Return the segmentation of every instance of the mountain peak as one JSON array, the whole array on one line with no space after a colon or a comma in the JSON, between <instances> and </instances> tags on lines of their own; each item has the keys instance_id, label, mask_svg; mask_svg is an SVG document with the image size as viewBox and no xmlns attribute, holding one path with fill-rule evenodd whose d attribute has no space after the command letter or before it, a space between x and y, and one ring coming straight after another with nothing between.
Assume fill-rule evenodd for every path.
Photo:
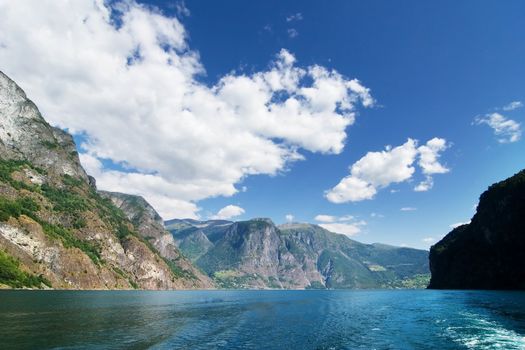
<instances>
[{"instance_id":1,"label":"mountain peak","mask_svg":"<svg viewBox=\"0 0 525 350\"><path fill-rule=\"evenodd\" d=\"M17 84L0 71L0 159L24 160L57 176L66 175L81 179L87 183L89 178L80 164L77 151L72 136L60 129L51 126L47 123L34 103L28 99L25 93ZM50 175L51 180L55 179Z\"/></svg>"}]
</instances>

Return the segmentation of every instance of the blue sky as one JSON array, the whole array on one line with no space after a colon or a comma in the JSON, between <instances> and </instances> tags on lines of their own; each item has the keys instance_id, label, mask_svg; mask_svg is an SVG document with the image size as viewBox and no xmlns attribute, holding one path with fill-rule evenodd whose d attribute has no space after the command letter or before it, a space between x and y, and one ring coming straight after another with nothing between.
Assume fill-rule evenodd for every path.
<instances>
[{"instance_id":1,"label":"blue sky","mask_svg":"<svg viewBox=\"0 0 525 350\"><path fill-rule=\"evenodd\" d=\"M426 248L449 231L451 224L468 221L474 212L478 197L490 184L510 176L523 168L525 163L524 142L519 136L525 120L525 108L503 108L513 102L525 101L525 3L521 1L332 1L321 4L316 1L235 1L219 2L139 1L157 7L148 18L175 17L185 32L186 47L175 40L169 44L181 52L198 53L197 59L202 71L194 76L195 81L207 87L219 86L225 76L249 76L269 69L282 48L294 56L298 67L317 65L336 71L348 80L356 78L368 89L375 102L371 108L355 102L355 122L344 129L346 136L344 150L327 154L314 147L297 147L297 151L305 159L286 163L270 176L271 171L247 171L220 184L225 190L203 189L201 185L216 178L203 178L197 194L186 195L193 175L197 177L204 171L177 175L176 179L184 179L185 189L173 189L173 193L183 193L180 198L161 197L162 180L171 180L169 174L158 180L153 176L173 170L151 159L171 159L173 144L155 150L155 156L145 153L149 141L142 146L112 147L105 134L94 131L101 122L112 137L125 136L126 131L111 121L111 113L116 107L103 104L94 99L86 102L93 114L109 113L96 125L79 116L73 117L76 104L67 108L46 102L59 97L38 89L39 71L30 73L12 58L35 47L22 47L17 51L6 45L0 49L0 64L36 101L48 120L75 133L86 167L93 172L100 171L101 182L106 188L125 191L127 186L135 189L133 180L121 174L109 173L113 170L132 173L142 168L149 186L137 187L135 192L145 195L166 216L171 206L180 204L203 219L215 216L224 207L232 205L243 209L243 214L232 218L270 217L277 223L287 222L286 215L293 215L293 221L349 225L355 233L352 238L365 242L377 242ZM415 155L413 160L414 174L402 181L376 187L377 193L370 199L333 203L324 195L350 173L348 168L370 152L384 151L387 145L394 147L404 145L409 138L419 140L418 147L435 138L446 139L446 148L439 151L438 161L448 172L431 174L434 186L427 191L415 192L414 187L426 178ZM80 70L59 76L87 76L86 81L97 80L95 71ZM141 119L145 136L157 119ZM83 62L107 47L94 45L97 49L80 56ZM314 220L317 215L333 215L332 222ZM196 140L184 138L197 150L202 145ZM146 160L133 164L133 152ZM48 71L60 67L49 67L45 61L40 65ZM162 111L164 105L152 106L151 111ZM126 91L117 96L125 105ZM165 126L167 130L178 127L176 122ZM500 135L494 134L498 126L505 128ZM278 143L279 136L271 136L268 140ZM351 215L352 220L335 219ZM88 7L72 10L91 11ZM231 191L230 183L239 191ZM63 90L62 97L71 92Z\"/></svg>"},{"instance_id":2,"label":"blue sky","mask_svg":"<svg viewBox=\"0 0 525 350\"><path fill-rule=\"evenodd\" d=\"M525 3L518 1L423 2L419 1L388 2L332 1L320 6L315 1L274 1L256 2L230 1L212 9L201 1L189 1L185 4L192 13L184 22L190 33L192 47L198 48L210 80L240 66L248 70L264 67L278 49L285 47L291 50L302 64L319 63L331 67L348 76L357 77L371 90L380 107L360 111L356 124L349 128L349 138L343 154L326 156L307 153L307 161L295 163L282 177L257 176L248 178L242 183L250 189L231 198L213 198L198 204L212 213L231 202L246 209L245 218L253 216L269 216L277 222L284 222L286 213L294 214L295 220L312 222L317 213L358 216L368 223L355 238L367 242L384 242L422 247L429 245L421 239L430 237L437 238L448 232L450 224L466 221L472 216L479 195L490 184L508 177L525 166L525 145L521 142L498 144L490 128L471 125L475 117L490 112L511 102L524 100L525 56ZM373 200L344 204L332 204L323 197L323 191L333 186L348 173L347 168L367 152L381 150L386 144L399 145L409 137L424 141L436 136L442 137L453 143L441 158L451 170L448 174L436 175L434 188L427 192L413 192L411 182L391 186L400 192L381 191ZM525 111L520 108L507 114L518 122L525 121ZM302 21L287 22L286 18L297 13L302 13ZM291 39L286 31L291 28L297 29L298 35ZM403 207L415 207L416 211L399 211ZM385 217L370 217L373 212Z\"/></svg>"}]
</instances>

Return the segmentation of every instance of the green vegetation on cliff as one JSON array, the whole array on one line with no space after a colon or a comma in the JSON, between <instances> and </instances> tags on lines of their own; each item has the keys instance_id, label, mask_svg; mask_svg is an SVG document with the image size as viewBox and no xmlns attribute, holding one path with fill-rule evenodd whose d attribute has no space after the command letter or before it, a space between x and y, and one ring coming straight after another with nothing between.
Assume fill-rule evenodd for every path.
<instances>
[{"instance_id":1,"label":"green vegetation on cliff","mask_svg":"<svg viewBox=\"0 0 525 350\"><path fill-rule=\"evenodd\" d=\"M43 284L51 288L50 282L46 278L41 275L37 276L26 272L20 269L20 262L9 255L4 251L0 249L0 283L15 288L41 288Z\"/></svg>"}]
</instances>

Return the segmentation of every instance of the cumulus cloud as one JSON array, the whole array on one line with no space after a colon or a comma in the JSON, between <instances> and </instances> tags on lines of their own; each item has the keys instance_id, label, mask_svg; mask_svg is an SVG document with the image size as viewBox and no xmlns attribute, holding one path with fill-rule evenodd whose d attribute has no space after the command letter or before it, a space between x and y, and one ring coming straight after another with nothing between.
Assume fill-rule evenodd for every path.
<instances>
[{"instance_id":1,"label":"cumulus cloud","mask_svg":"<svg viewBox=\"0 0 525 350\"><path fill-rule=\"evenodd\" d=\"M434 182L433 181L432 175L437 174L441 174L449 172L449 169L442 165L439 161L440 153L449 147L445 139L439 138L433 138L424 145L418 147L419 157L418 165L421 167L423 175L424 173L426 178L413 189L417 192L422 192L430 190L433 186Z\"/></svg>"},{"instance_id":2,"label":"cumulus cloud","mask_svg":"<svg viewBox=\"0 0 525 350\"><path fill-rule=\"evenodd\" d=\"M418 148L419 155L419 159L418 163L422 170L423 174L429 175L436 174L446 173L450 170L439 163L440 152L444 151L448 146L445 139L439 138L433 138L423 145Z\"/></svg>"},{"instance_id":3,"label":"cumulus cloud","mask_svg":"<svg viewBox=\"0 0 525 350\"><path fill-rule=\"evenodd\" d=\"M506 105L501 108L505 111L512 111L519 108L523 107L523 103L520 101L513 101Z\"/></svg>"},{"instance_id":4,"label":"cumulus cloud","mask_svg":"<svg viewBox=\"0 0 525 350\"><path fill-rule=\"evenodd\" d=\"M294 220L294 215L290 214L286 214L288 215L285 215L285 220L288 222L293 222Z\"/></svg>"},{"instance_id":5,"label":"cumulus cloud","mask_svg":"<svg viewBox=\"0 0 525 350\"><path fill-rule=\"evenodd\" d=\"M317 65L299 67L293 54L284 49L279 52L266 70L248 75L232 73L224 75L213 85L203 84L201 78L205 72L198 53L188 46L186 29L178 20L131 0L106 2L102 0L66 1L40 0L0 1L0 60L3 71L19 83L40 108L45 118L53 124L85 136L82 161L97 178L100 188L142 195L165 217L198 217L198 201L209 197L234 195L239 189L235 186L247 176L258 174L273 175L285 170L290 163L302 159L301 150L326 154L339 154L343 149L346 138L346 128L353 124L357 105L369 106L374 103L369 91L357 80L348 79L337 72ZM103 166L112 163L118 166L111 167Z\"/></svg>"},{"instance_id":6,"label":"cumulus cloud","mask_svg":"<svg viewBox=\"0 0 525 350\"><path fill-rule=\"evenodd\" d=\"M510 143L519 141L521 137L522 132L520 123L516 122L515 120L509 119L499 113L492 113L486 115L482 117L477 117L474 122L474 123L478 125L485 124L492 128L497 138L498 142L503 143Z\"/></svg>"},{"instance_id":7,"label":"cumulus cloud","mask_svg":"<svg viewBox=\"0 0 525 350\"><path fill-rule=\"evenodd\" d=\"M237 217L245 213L244 209L238 206L232 205L228 205L218 211L217 214L212 216L211 219L222 220L226 220L231 219L235 217Z\"/></svg>"},{"instance_id":8,"label":"cumulus cloud","mask_svg":"<svg viewBox=\"0 0 525 350\"><path fill-rule=\"evenodd\" d=\"M325 192L325 196L330 202L339 203L359 201L373 198L380 188L384 188L394 183L404 182L412 178L415 171L414 163L419 155L418 164L426 178L425 182L416 187L416 191L427 190L432 186L432 174L449 172L449 170L439 163L439 153L447 147L446 140L439 138L433 138L424 145L417 147L417 141L409 138L405 144L396 147L386 146L385 151L375 152L369 152L350 167L350 175L345 177L333 188Z\"/></svg>"}]
</instances>

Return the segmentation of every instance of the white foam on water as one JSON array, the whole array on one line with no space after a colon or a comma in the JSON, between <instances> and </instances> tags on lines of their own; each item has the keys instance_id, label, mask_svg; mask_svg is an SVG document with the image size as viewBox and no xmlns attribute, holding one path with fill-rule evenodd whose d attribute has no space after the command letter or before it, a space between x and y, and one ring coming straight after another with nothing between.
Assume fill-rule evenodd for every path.
<instances>
[{"instance_id":1,"label":"white foam on water","mask_svg":"<svg viewBox=\"0 0 525 350\"><path fill-rule=\"evenodd\" d=\"M469 313L460 313L465 324L461 326L450 326L446 328L446 334L457 343L465 346L469 349L525 349L525 336L511 330L505 328L496 322L484 318L480 315Z\"/></svg>"}]
</instances>

